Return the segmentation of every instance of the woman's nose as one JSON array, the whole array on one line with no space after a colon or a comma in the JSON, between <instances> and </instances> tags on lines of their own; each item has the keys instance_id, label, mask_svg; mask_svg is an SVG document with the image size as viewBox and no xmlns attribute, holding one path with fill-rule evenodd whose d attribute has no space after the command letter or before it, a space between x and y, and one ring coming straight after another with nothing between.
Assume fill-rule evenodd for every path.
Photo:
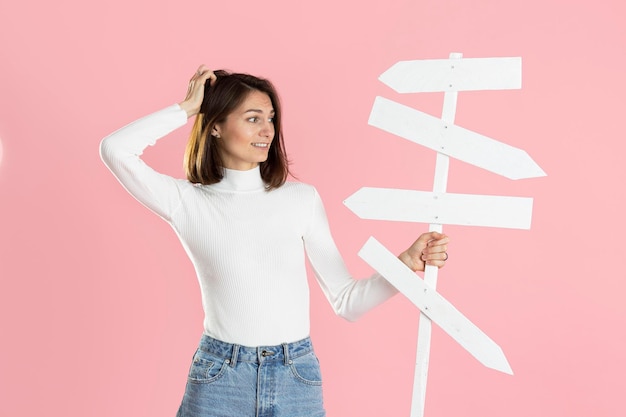
<instances>
[{"instance_id":1,"label":"woman's nose","mask_svg":"<svg viewBox=\"0 0 626 417\"><path fill-rule=\"evenodd\" d=\"M261 135L267 137L273 137L274 133L274 127L272 123L268 121L266 121L263 125L262 129L261 130Z\"/></svg>"}]
</instances>

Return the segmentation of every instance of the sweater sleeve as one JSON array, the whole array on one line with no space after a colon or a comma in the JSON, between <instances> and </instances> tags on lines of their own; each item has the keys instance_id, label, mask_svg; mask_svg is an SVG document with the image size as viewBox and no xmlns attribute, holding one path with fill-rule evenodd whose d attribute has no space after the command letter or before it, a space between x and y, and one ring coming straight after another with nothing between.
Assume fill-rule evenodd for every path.
<instances>
[{"instance_id":1,"label":"sweater sleeve","mask_svg":"<svg viewBox=\"0 0 626 417\"><path fill-rule=\"evenodd\" d=\"M173 178L157 172L147 165L140 157L148 146L153 146L159 139L187 123L187 114L176 104L135 121L104 138L100 145L100 154L103 161L128 192L144 205L161 217L169 221L173 212L179 206L183 192L190 185L187 181Z\"/></svg>"},{"instance_id":2,"label":"sweater sleeve","mask_svg":"<svg viewBox=\"0 0 626 417\"><path fill-rule=\"evenodd\" d=\"M384 277L377 273L368 278L362 279L354 279L349 273L332 237L323 204L319 195L315 190L314 204L311 223L305 237L305 244L306 252L318 282L336 314L350 321L355 321L368 311L389 299L398 292Z\"/></svg>"}]
</instances>

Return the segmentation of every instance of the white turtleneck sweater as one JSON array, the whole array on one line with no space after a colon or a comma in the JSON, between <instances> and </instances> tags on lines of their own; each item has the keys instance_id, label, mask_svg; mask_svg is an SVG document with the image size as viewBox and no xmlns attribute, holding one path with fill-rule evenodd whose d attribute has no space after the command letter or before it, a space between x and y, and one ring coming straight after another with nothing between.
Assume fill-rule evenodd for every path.
<instances>
[{"instance_id":1,"label":"white turtleneck sweater","mask_svg":"<svg viewBox=\"0 0 626 417\"><path fill-rule=\"evenodd\" d=\"M321 199L313 186L289 181L273 191L266 191L258 167L248 171L225 170L223 181L212 185L200 185L158 173L139 159L145 148L188 122L186 113L176 104L162 110L138 120L106 137L101 143L100 152L104 162L130 194L170 224L180 239L195 268L200 285L205 316L204 331L207 335L226 342L250 346L275 345L299 340L309 336L309 295L304 256L306 252L320 286L336 313L349 320L355 320L367 311L391 297L397 291L381 276L376 274L369 278L356 280L350 276L332 238Z\"/></svg>"}]
</instances>

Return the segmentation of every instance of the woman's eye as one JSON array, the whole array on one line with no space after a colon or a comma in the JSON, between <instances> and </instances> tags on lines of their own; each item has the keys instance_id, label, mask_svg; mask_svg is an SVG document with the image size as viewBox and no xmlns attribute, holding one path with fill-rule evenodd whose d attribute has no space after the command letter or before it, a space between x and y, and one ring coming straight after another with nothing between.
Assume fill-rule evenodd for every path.
<instances>
[{"instance_id":1,"label":"woman's eye","mask_svg":"<svg viewBox=\"0 0 626 417\"><path fill-rule=\"evenodd\" d=\"M274 117L270 118L267 120L271 123L275 122L274 121L274 118L272 118Z\"/></svg>"},{"instance_id":2,"label":"woman's eye","mask_svg":"<svg viewBox=\"0 0 626 417\"><path fill-rule=\"evenodd\" d=\"M247 120L254 123L258 121L258 118L256 117L252 117Z\"/></svg>"}]
</instances>

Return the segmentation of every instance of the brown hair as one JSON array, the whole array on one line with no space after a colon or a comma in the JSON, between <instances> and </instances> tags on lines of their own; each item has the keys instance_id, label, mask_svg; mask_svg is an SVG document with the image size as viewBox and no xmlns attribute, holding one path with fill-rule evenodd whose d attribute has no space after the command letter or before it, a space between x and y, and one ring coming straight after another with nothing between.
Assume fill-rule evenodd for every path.
<instances>
[{"instance_id":1,"label":"brown hair","mask_svg":"<svg viewBox=\"0 0 626 417\"><path fill-rule=\"evenodd\" d=\"M274 130L275 134L266 161L260 163L260 172L268 191L284 184L289 173L288 163L281 131L281 111L278 95L274 87L268 80L246 74L230 73L223 70L213 71L218 78L211 86L208 80L205 85L204 99L199 112L196 117L185 152L184 166L188 180L193 183L212 184L222 181L224 174L224 167L220 152L220 142L210 135L214 126L225 121L228 115L234 111L245 99L249 93L256 90L267 94L271 101L275 113L273 118Z\"/></svg>"}]
</instances>

